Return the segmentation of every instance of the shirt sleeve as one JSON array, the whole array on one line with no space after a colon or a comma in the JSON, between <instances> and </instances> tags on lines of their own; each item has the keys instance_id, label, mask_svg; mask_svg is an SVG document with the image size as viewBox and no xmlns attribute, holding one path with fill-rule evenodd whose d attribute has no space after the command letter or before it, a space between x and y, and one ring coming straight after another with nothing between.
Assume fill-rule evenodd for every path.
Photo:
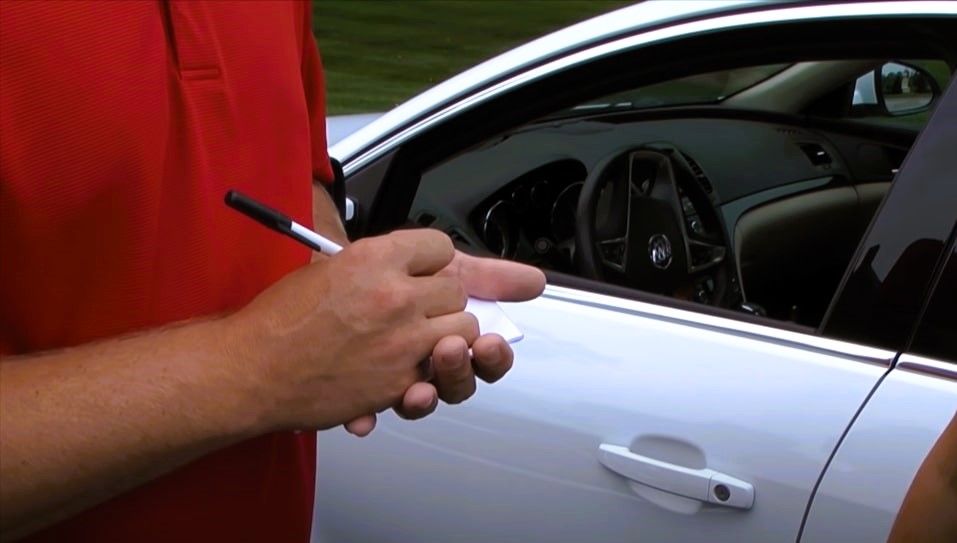
<instances>
[{"instance_id":1,"label":"shirt sleeve","mask_svg":"<svg viewBox=\"0 0 957 543\"><path fill-rule=\"evenodd\" d=\"M311 2L302 2L305 12L303 30L302 76L309 117L311 140L312 168L314 178L328 185L332 183L334 178L328 152L326 125L325 85L323 69L318 47L312 32Z\"/></svg>"}]
</instances>

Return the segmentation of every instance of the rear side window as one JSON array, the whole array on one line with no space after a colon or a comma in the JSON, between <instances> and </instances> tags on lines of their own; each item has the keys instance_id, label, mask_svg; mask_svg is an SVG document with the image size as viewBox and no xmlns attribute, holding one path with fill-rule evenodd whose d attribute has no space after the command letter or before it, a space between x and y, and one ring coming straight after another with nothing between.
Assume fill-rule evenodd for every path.
<instances>
[{"instance_id":1,"label":"rear side window","mask_svg":"<svg viewBox=\"0 0 957 543\"><path fill-rule=\"evenodd\" d=\"M914 338L910 351L916 354L957 363L957 315L954 311L957 300L957 244L951 248L949 258L937 283Z\"/></svg>"}]
</instances>

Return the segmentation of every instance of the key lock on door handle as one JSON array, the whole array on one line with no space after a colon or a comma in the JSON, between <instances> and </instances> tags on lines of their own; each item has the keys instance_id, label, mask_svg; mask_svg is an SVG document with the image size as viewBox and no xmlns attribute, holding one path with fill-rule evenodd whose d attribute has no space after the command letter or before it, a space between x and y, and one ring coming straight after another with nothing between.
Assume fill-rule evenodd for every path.
<instances>
[{"instance_id":1,"label":"key lock on door handle","mask_svg":"<svg viewBox=\"0 0 957 543\"><path fill-rule=\"evenodd\" d=\"M710 469L693 469L661 461L633 453L626 447L604 443L599 446L599 461L608 469L638 483L677 495L721 506L743 509L750 509L754 502L754 490L751 484Z\"/></svg>"}]
</instances>

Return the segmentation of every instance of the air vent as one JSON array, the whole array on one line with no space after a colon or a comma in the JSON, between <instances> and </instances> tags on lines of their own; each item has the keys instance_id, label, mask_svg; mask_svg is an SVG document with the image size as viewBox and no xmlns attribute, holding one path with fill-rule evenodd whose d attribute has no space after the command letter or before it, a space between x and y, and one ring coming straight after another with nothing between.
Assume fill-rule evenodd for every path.
<instances>
[{"instance_id":1,"label":"air vent","mask_svg":"<svg viewBox=\"0 0 957 543\"><path fill-rule=\"evenodd\" d=\"M708 194L712 194L713 187L696 161L687 155L683 154L684 157L699 183Z\"/></svg>"},{"instance_id":2,"label":"air vent","mask_svg":"<svg viewBox=\"0 0 957 543\"><path fill-rule=\"evenodd\" d=\"M806 143L798 145L812 164L816 166L821 166L830 165L832 162L832 158L828 152L820 145L815 143Z\"/></svg>"},{"instance_id":3,"label":"air vent","mask_svg":"<svg viewBox=\"0 0 957 543\"><path fill-rule=\"evenodd\" d=\"M802 136L805 134L799 130L794 128L784 127L780 127L775 130L780 133L785 134L792 136Z\"/></svg>"}]
</instances>

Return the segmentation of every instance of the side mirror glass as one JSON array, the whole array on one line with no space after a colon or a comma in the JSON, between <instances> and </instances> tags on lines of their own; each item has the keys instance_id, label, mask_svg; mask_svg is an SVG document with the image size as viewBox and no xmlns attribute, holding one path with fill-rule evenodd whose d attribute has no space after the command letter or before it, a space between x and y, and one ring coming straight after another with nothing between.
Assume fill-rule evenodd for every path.
<instances>
[{"instance_id":1,"label":"side mirror glass","mask_svg":"<svg viewBox=\"0 0 957 543\"><path fill-rule=\"evenodd\" d=\"M920 68L895 62L889 62L880 67L879 78L882 101L887 113L894 115L917 112L928 108L938 94L937 87L931 75Z\"/></svg>"}]
</instances>

